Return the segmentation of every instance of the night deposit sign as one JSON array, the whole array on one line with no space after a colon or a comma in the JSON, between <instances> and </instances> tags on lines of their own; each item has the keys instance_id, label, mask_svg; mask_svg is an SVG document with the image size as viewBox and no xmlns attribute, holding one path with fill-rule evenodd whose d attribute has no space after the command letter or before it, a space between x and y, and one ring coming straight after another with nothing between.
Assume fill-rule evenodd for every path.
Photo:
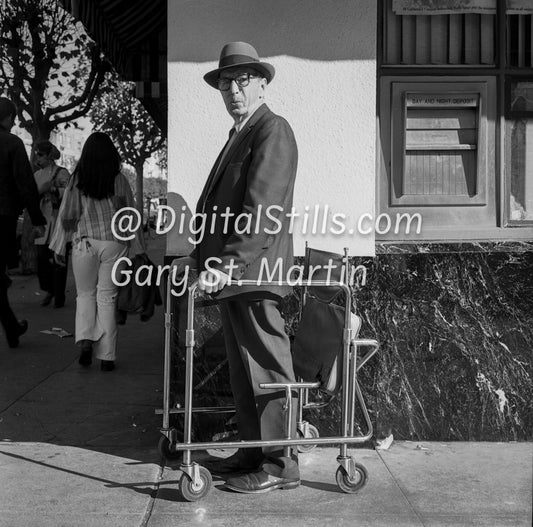
<instances>
[{"instance_id":1,"label":"night deposit sign","mask_svg":"<svg viewBox=\"0 0 533 527\"><path fill-rule=\"evenodd\" d=\"M478 105L479 94L456 94L444 93L440 94L436 93L406 93L406 106L411 107L474 107Z\"/></svg>"}]
</instances>

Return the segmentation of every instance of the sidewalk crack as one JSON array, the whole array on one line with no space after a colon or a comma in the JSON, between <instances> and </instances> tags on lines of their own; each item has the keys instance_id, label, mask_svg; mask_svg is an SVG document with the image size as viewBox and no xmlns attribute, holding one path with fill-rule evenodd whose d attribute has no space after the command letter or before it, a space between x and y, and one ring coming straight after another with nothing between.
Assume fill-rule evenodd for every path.
<instances>
[{"instance_id":1,"label":"sidewalk crack","mask_svg":"<svg viewBox=\"0 0 533 527\"><path fill-rule=\"evenodd\" d=\"M383 464L390 475L394 483L403 496L412 511L416 516L423 527L426 525L423 520L407 496L399 483L394 476L381 454L379 450L376 451Z\"/></svg>"},{"instance_id":2,"label":"sidewalk crack","mask_svg":"<svg viewBox=\"0 0 533 527\"><path fill-rule=\"evenodd\" d=\"M159 464L159 469L157 473L153 488L150 493L150 497L142 520L139 527L148 527L155 505L157 497L161 482L163 478L163 474L165 467L165 461L166 460L162 459Z\"/></svg>"}]
</instances>

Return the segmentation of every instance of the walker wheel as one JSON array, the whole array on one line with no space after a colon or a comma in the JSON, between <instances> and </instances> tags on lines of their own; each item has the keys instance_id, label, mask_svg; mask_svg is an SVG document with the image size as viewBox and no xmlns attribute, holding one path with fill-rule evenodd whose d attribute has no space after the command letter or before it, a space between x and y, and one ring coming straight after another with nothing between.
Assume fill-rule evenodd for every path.
<instances>
[{"instance_id":1,"label":"walker wheel","mask_svg":"<svg viewBox=\"0 0 533 527\"><path fill-rule=\"evenodd\" d=\"M319 438L319 433L317 428L311 424L307 424L307 429L304 435L304 431L299 428L297 430L298 436L302 438ZM298 452L303 453L307 453L311 451L316 448L317 444L306 444L304 445L298 445L297 448Z\"/></svg>"},{"instance_id":2,"label":"walker wheel","mask_svg":"<svg viewBox=\"0 0 533 527\"><path fill-rule=\"evenodd\" d=\"M196 486L191 478L186 473L182 473L179 482L179 495L185 500L189 502L197 501L207 495L211 488L212 484L212 478L210 472L204 467L200 466L199 471L200 481Z\"/></svg>"},{"instance_id":3,"label":"walker wheel","mask_svg":"<svg viewBox=\"0 0 533 527\"><path fill-rule=\"evenodd\" d=\"M158 451L162 458L169 460L173 460L177 459L181 456L181 452L174 449L170 441L166 436L162 435L159 441L158 446Z\"/></svg>"},{"instance_id":4,"label":"walker wheel","mask_svg":"<svg viewBox=\"0 0 533 527\"><path fill-rule=\"evenodd\" d=\"M339 488L344 492L350 494L355 493L361 489L365 485L368 478L368 474L364 466L358 463L354 463L355 471L354 477L350 478L343 466L339 466L336 472L336 481Z\"/></svg>"}]
</instances>

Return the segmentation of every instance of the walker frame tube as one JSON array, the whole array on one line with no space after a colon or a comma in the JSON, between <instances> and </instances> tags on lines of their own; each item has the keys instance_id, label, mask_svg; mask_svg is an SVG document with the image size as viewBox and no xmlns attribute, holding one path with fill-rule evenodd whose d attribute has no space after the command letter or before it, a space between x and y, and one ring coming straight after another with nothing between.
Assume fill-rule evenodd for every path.
<instances>
[{"instance_id":1,"label":"walker frame tube","mask_svg":"<svg viewBox=\"0 0 533 527\"><path fill-rule=\"evenodd\" d=\"M334 286L342 288L345 294L345 327L343 333L342 406L341 426L342 436L306 438L291 438L291 434L292 402L291 390L298 390L302 401L302 391L306 400L308 389L319 388L320 383L273 383L259 385L264 389L275 389L284 388L286 392L286 402L284 408L287 412L287 430L285 439L273 440L207 442L192 443L192 412L220 413L233 411L233 407L192 407L193 389L194 337L194 311L195 301L198 295L198 282L193 283L188 289L186 342L185 393L184 408L170 409L171 330L173 317L171 310L171 274L169 273L167 288L167 296L165 320L165 343L163 405L163 410L155 413L163 413L163 426L160 432L172 442L176 431L169 428L169 417L171 413L184 413L183 443L172 444L172 451L183 451L183 460L180 469L196 483L198 472L195 468L197 464L191 462L191 451L211 448L215 445L219 448L249 448L281 446L288 451L291 446L329 444L340 444L340 452L338 461L347 471L350 478L353 464L348 462L348 444L362 443L367 441L373 436L373 428L357 379L357 371L377 352L379 345L375 340L353 338L353 331L350 327L351 305L351 289L347 284L335 281L306 281L305 287L329 287ZM363 435L354 437L355 405L355 396L361 406L368 432ZM365 355L357 365L357 347L372 347ZM258 285L256 280L240 280L237 284L243 286ZM295 285L288 282L275 282L279 285ZM302 405L298 406L298 418L301 418Z\"/></svg>"},{"instance_id":2,"label":"walker frame tube","mask_svg":"<svg viewBox=\"0 0 533 527\"><path fill-rule=\"evenodd\" d=\"M167 287L165 321L165 342L164 365L163 405L163 427L162 431L169 431L170 419L169 421L170 407L170 380L171 358L171 335L173 315L171 309L171 288L172 284L171 279L171 273L169 272Z\"/></svg>"}]
</instances>

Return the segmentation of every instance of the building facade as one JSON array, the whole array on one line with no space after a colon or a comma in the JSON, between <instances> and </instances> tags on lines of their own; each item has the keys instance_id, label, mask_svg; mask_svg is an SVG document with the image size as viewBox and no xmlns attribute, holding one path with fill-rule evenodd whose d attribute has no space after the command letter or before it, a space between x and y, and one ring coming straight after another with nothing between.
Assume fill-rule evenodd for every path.
<instances>
[{"instance_id":1,"label":"building facade","mask_svg":"<svg viewBox=\"0 0 533 527\"><path fill-rule=\"evenodd\" d=\"M533 268L532 249L533 233L533 4L518 0L475 0L431 2L408 0L303 2L231 0L194 2L176 1L168 2L169 162L169 204L189 215L230 126L218 93L204 83L202 75L216 66L219 50L227 41L244 40L255 45L263 59L276 65L277 75L268 90L267 103L293 125L299 148L299 168L295 196L297 210L313 212L318 204L321 219L341 212L346 218L345 231L295 232L295 251L301 255L305 240L315 247L337 252L348 246L355 262L369 267L369 287L356 292L356 303L364 319L363 334L378 338L382 345L381 356L365 379L380 434L435 439L517 439L531 436L531 367ZM188 233L174 232L168 236L168 257L189 252Z\"/></svg>"}]
</instances>

